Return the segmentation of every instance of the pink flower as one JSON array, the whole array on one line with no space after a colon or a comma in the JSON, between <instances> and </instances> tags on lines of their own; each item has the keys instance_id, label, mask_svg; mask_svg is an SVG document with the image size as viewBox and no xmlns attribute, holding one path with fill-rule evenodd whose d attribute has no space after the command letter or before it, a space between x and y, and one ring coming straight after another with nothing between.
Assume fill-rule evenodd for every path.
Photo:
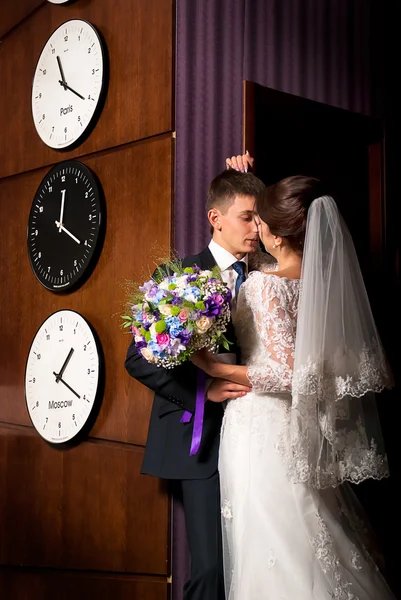
<instances>
[{"instance_id":1,"label":"pink flower","mask_svg":"<svg viewBox=\"0 0 401 600\"><path fill-rule=\"evenodd\" d=\"M164 347L162 346L167 346L170 340L170 336L166 333L156 334L156 339L159 346Z\"/></svg>"},{"instance_id":2,"label":"pink flower","mask_svg":"<svg viewBox=\"0 0 401 600\"><path fill-rule=\"evenodd\" d=\"M135 327L136 326L131 326L131 331L133 335L140 335L140 331L139 328Z\"/></svg>"},{"instance_id":3,"label":"pink flower","mask_svg":"<svg viewBox=\"0 0 401 600\"><path fill-rule=\"evenodd\" d=\"M181 322L185 322L187 320L189 316L189 312L190 312L188 308L183 308L178 315L178 317Z\"/></svg>"}]
</instances>

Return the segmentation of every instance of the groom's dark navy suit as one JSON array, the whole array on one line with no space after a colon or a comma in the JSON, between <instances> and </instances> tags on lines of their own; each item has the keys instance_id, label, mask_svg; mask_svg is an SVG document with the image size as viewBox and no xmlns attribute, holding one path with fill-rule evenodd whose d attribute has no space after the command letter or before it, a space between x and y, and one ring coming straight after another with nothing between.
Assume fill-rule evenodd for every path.
<instances>
[{"instance_id":1,"label":"groom's dark navy suit","mask_svg":"<svg viewBox=\"0 0 401 600\"><path fill-rule=\"evenodd\" d=\"M195 409L197 378L197 368L190 362L173 369L164 369L148 363L137 351L133 340L127 352L125 367L129 374L155 392L142 471L144 473L171 480L175 480L182 493L188 539L191 555L191 579L184 592L184 600L224 600L224 589L222 567L220 505L220 493L217 469L221 425L223 414L222 404L206 401L205 408L202 438L199 450L195 455L189 456L194 422L184 424L179 421L186 409L192 413ZM215 259L207 247L199 254L185 258L183 262L184 267L196 264L202 269L209 269L216 265ZM233 327L231 323L226 335L231 340L235 340Z\"/></svg>"}]
</instances>

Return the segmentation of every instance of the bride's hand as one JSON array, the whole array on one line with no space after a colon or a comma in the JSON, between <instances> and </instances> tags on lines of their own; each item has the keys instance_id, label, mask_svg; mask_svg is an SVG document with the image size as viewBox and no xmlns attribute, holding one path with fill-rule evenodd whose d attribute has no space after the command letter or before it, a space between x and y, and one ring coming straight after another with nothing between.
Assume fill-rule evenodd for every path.
<instances>
[{"instance_id":1,"label":"bride's hand","mask_svg":"<svg viewBox=\"0 0 401 600\"><path fill-rule=\"evenodd\" d=\"M254 162L254 158L250 156L247 151L246 154L234 156L226 158L226 169L232 169L243 172L247 172L249 169L253 169Z\"/></svg>"},{"instance_id":2,"label":"bride's hand","mask_svg":"<svg viewBox=\"0 0 401 600\"><path fill-rule=\"evenodd\" d=\"M195 366L196 366L212 377L219 377L219 367L221 364L214 356L212 353L205 349L201 349L191 356L190 359Z\"/></svg>"}]
</instances>

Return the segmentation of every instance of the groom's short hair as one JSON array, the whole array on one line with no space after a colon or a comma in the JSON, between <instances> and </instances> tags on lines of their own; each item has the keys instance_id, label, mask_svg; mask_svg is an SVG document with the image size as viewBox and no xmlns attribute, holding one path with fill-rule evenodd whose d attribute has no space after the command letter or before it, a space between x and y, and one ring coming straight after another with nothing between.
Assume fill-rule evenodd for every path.
<instances>
[{"instance_id":1,"label":"groom's short hair","mask_svg":"<svg viewBox=\"0 0 401 600\"><path fill-rule=\"evenodd\" d=\"M265 188L265 184L252 173L243 173L232 169L224 171L215 177L211 183L207 194L206 209L208 211L213 208L217 208L224 213L231 205L237 195L252 196L256 198L262 193Z\"/></svg>"}]
</instances>

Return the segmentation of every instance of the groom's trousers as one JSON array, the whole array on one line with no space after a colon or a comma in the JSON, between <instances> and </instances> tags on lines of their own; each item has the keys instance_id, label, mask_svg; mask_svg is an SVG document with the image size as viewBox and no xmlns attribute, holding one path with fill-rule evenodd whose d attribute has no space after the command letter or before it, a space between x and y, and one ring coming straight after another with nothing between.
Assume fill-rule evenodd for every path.
<instances>
[{"instance_id":1,"label":"groom's trousers","mask_svg":"<svg viewBox=\"0 0 401 600\"><path fill-rule=\"evenodd\" d=\"M184 600L225 600L222 554L220 495L219 476L217 472L208 479L182 480L180 483L185 517L188 543L191 556L191 563L190 580L184 585Z\"/></svg>"}]
</instances>

